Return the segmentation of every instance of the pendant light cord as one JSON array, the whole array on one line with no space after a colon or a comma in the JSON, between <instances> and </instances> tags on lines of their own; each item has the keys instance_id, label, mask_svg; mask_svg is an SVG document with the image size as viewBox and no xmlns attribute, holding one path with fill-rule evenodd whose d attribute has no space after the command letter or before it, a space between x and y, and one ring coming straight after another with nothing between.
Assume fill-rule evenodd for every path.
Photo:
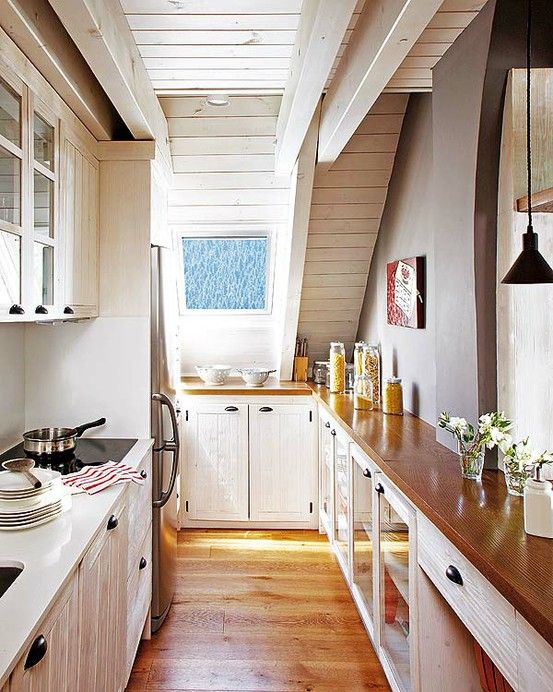
<instances>
[{"instance_id":1,"label":"pendant light cord","mask_svg":"<svg viewBox=\"0 0 553 692\"><path fill-rule=\"evenodd\" d=\"M527 62L526 67L526 133L527 155L527 183L528 205L528 230L532 231L532 168L531 145L531 50L532 7L532 0L527 0L527 20L526 55Z\"/></svg>"}]
</instances>

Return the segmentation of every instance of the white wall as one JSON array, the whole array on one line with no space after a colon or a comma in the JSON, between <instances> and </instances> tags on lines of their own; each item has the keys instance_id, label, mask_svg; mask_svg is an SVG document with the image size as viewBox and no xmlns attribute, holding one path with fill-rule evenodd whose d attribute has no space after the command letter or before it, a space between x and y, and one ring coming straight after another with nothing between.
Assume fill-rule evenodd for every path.
<instances>
[{"instance_id":1,"label":"white wall","mask_svg":"<svg viewBox=\"0 0 553 692\"><path fill-rule=\"evenodd\" d=\"M287 268L283 267L284 251L290 230L288 223L290 188L289 181L274 177L274 145L280 96L247 97L232 97L227 107L211 107L200 97L167 97L160 100L168 119L174 170L173 187L169 196L169 222L175 233L199 226L212 228L215 233L222 226L234 225L272 228L276 242L273 249L276 256L273 307L271 315L196 315L189 313L181 318L181 360L183 373L193 373L195 363L222 362L235 366L254 364L279 367L282 334L279 313L283 284L280 279Z\"/></svg>"},{"instance_id":2,"label":"white wall","mask_svg":"<svg viewBox=\"0 0 553 692\"><path fill-rule=\"evenodd\" d=\"M24 349L25 329L24 325L8 324L1 324L0 329L0 451L8 448L21 440L21 434L24 430L25 395L24 386Z\"/></svg>"}]
</instances>

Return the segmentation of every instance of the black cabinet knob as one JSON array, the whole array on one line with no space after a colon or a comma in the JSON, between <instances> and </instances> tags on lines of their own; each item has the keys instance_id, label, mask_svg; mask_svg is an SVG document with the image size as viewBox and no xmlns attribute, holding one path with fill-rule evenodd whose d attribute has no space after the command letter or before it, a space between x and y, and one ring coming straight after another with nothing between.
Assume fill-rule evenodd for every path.
<instances>
[{"instance_id":1,"label":"black cabinet knob","mask_svg":"<svg viewBox=\"0 0 553 692\"><path fill-rule=\"evenodd\" d=\"M26 670L35 666L44 658L48 648L46 639L43 635L39 635L34 641L30 648L23 668Z\"/></svg>"},{"instance_id":2,"label":"black cabinet knob","mask_svg":"<svg viewBox=\"0 0 553 692\"><path fill-rule=\"evenodd\" d=\"M110 530L115 529L118 525L118 519L115 515L111 515L107 523L107 529Z\"/></svg>"},{"instance_id":3,"label":"black cabinet knob","mask_svg":"<svg viewBox=\"0 0 553 692\"><path fill-rule=\"evenodd\" d=\"M24 309L19 305L15 304L10 307L9 311L9 315L24 314Z\"/></svg>"},{"instance_id":4,"label":"black cabinet knob","mask_svg":"<svg viewBox=\"0 0 553 692\"><path fill-rule=\"evenodd\" d=\"M141 557L139 564L139 570L142 570L146 568L147 564L147 560L143 557Z\"/></svg>"},{"instance_id":5,"label":"black cabinet knob","mask_svg":"<svg viewBox=\"0 0 553 692\"><path fill-rule=\"evenodd\" d=\"M325 424L326 429L327 428L330 428L331 426L331 425L329 421L328 420Z\"/></svg>"},{"instance_id":6,"label":"black cabinet knob","mask_svg":"<svg viewBox=\"0 0 553 692\"><path fill-rule=\"evenodd\" d=\"M38 314L48 314L48 312L47 308L42 305L38 305L35 310L35 313Z\"/></svg>"},{"instance_id":7,"label":"black cabinet knob","mask_svg":"<svg viewBox=\"0 0 553 692\"><path fill-rule=\"evenodd\" d=\"M366 468L363 471L363 475L367 478L371 478L372 476L370 469Z\"/></svg>"},{"instance_id":8,"label":"black cabinet knob","mask_svg":"<svg viewBox=\"0 0 553 692\"><path fill-rule=\"evenodd\" d=\"M264 407L260 407L259 411L262 412L272 412L273 410L272 408L267 406L262 406Z\"/></svg>"},{"instance_id":9,"label":"black cabinet knob","mask_svg":"<svg viewBox=\"0 0 553 692\"><path fill-rule=\"evenodd\" d=\"M334 428L332 431L331 429L331 434L332 436L336 436L336 431Z\"/></svg>"},{"instance_id":10,"label":"black cabinet knob","mask_svg":"<svg viewBox=\"0 0 553 692\"><path fill-rule=\"evenodd\" d=\"M457 568L453 565L449 565L446 570L446 576L449 580L458 585L463 586L463 579L461 574Z\"/></svg>"},{"instance_id":11,"label":"black cabinet knob","mask_svg":"<svg viewBox=\"0 0 553 692\"><path fill-rule=\"evenodd\" d=\"M63 314L67 314L71 315L74 314L74 310L72 307L68 306L66 306L63 311L65 313Z\"/></svg>"},{"instance_id":12,"label":"black cabinet knob","mask_svg":"<svg viewBox=\"0 0 553 692\"><path fill-rule=\"evenodd\" d=\"M235 406L227 406L225 409L226 412L237 412L239 409Z\"/></svg>"},{"instance_id":13,"label":"black cabinet knob","mask_svg":"<svg viewBox=\"0 0 553 692\"><path fill-rule=\"evenodd\" d=\"M380 494L384 494L384 487L381 483L377 483L375 486L375 488L376 492Z\"/></svg>"},{"instance_id":14,"label":"black cabinet knob","mask_svg":"<svg viewBox=\"0 0 553 692\"><path fill-rule=\"evenodd\" d=\"M145 469L141 470L140 475L143 479L146 479L148 474L147 473Z\"/></svg>"}]
</instances>

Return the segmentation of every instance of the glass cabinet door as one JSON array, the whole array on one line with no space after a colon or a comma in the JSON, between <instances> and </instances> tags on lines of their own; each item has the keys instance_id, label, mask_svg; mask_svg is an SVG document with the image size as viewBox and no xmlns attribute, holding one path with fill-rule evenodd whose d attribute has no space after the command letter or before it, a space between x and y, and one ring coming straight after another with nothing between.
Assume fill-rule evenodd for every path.
<instances>
[{"instance_id":1,"label":"glass cabinet door","mask_svg":"<svg viewBox=\"0 0 553 692\"><path fill-rule=\"evenodd\" d=\"M374 602L373 597L374 593L373 528L373 473L363 456L357 454L354 448L352 455L352 491L353 531L353 572L352 577L355 598L359 600L369 619L365 624L372 630L373 626Z\"/></svg>"},{"instance_id":2,"label":"glass cabinet door","mask_svg":"<svg viewBox=\"0 0 553 692\"><path fill-rule=\"evenodd\" d=\"M327 534L331 537L332 497L333 480L332 471L334 454L333 453L334 438L331 434L331 423L327 420L321 417L320 422L320 445L319 449L320 459L320 520Z\"/></svg>"},{"instance_id":3,"label":"glass cabinet door","mask_svg":"<svg viewBox=\"0 0 553 692\"><path fill-rule=\"evenodd\" d=\"M380 586L381 629L380 636L380 645L393 668L399 685L404 690L410 690L410 631L409 608L409 510L396 494L378 480L375 488L379 497Z\"/></svg>"},{"instance_id":4,"label":"glass cabinet door","mask_svg":"<svg viewBox=\"0 0 553 692\"><path fill-rule=\"evenodd\" d=\"M350 495L348 442L339 435L334 428L331 432L335 439L334 453L334 542L346 577L349 582L349 499Z\"/></svg>"}]
</instances>

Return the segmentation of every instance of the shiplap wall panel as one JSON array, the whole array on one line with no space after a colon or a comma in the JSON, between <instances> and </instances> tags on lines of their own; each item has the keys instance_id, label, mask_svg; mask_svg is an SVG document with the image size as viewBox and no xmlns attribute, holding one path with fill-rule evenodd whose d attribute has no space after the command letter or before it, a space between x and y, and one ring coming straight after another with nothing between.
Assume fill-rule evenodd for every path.
<instances>
[{"instance_id":1,"label":"shiplap wall panel","mask_svg":"<svg viewBox=\"0 0 553 692\"><path fill-rule=\"evenodd\" d=\"M276 258L280 231L286 229L289 215L290 181L274 176L274 144L280 97L231 97L228 107L209 106L203 97L164 97L160 99L164 112L168 116L170 143L175 173L169 196L168 221L176 233L206 225L216 233L219 228L227 231L234 225L274 229ZM187 313L182 318L181 362L184 373L194 373L194 364L210 362L226 362L235 367L254 364L277 367L279 359L278 321L274 310L270 315L206 315Z\"/></svg>"},{"instance_id":2,"label":"shiplap wall panel","mask_svg":"<svg viewBox=\"0 0 553 692\"><path fill-rule=\"evenodd\" d=\"M344 341L349 355L355 338L371 259L379 228L408 97L406 94L385 94L380 97L353 136L342 154L327 172L316 172L312 200L298 332L301 337L307 337L310 345L310 361L328 358L329 341Z\"/></svg>"}]
</instances>

